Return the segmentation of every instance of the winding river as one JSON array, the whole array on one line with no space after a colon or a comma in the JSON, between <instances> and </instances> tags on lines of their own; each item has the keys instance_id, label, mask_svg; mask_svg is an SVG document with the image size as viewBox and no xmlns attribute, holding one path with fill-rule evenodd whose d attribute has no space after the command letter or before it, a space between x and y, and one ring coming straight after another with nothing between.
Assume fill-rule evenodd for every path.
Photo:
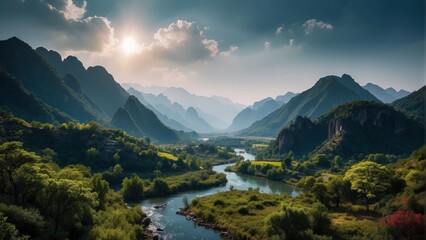
<instances>
[{"instance_id":1,"label":"winding river","mask_svg":"<svg viewBox=\"0 0 426 240\"><path fill-rule=\"evenodd\" d=\"M225 172L224 169L233 164L226 164L213 167L213 171L225 173L228 181L226 185L203 190L186 191L186 192L159 198L148 199L141 202L142 207L145 213L150 217L155 228L160 228L164 230L160 232L162 239L186 240L191 239L204 239L209 240L222 239L220 232L202 227L198 226L195 222L188 220L183 216L175 214L179 209L183 207L183 199L186 195L189 201L197 197L208 195L228 190L232 185L236 189L245 190L249 188L259 188L261 192L275 194L287 193L293 196L298 194L292 187L284 183L268 180L263 178L230 172ZM244 151L244 149L235 149L236 154L243 156L245 160L254 160L255 156ZM156 209L152 207L155 205L161 205L166 204L165 208Z\"/></svg>"}]
</instances>

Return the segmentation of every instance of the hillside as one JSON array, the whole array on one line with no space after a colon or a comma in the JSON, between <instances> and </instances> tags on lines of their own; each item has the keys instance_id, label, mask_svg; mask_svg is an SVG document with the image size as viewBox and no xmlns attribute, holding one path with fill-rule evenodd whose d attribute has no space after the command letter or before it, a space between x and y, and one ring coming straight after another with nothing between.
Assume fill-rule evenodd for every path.
<instances>
[{"instance_id":1,"label":"hillside","mask_svg":"<svg viewBox=\"0 0 426 240\"><path fill-rule=\"evenodd\" d=\"M238 132L239 135L246 136L276 136L282 128L291 122L298 116L305 116L313 120L340 104L351 102L356 100L379 101L379 100L366 90L362 88L359 84L355 82L353 78L345 74L341 77L333 76L329 76L319 79L314 86L292 98L287 104L281 107L264 118L254 123L249 127Z\"/></svg>"},{"instance_id":2,"label":"hillside","mask_svg":"<svg viewBox=\"0 0 426 240\"><path fill-rule=\"evenodd\" d=\"M164 125L153 112L140 103L135 96L130 96L124 105L123 108L119 108L116 113L115 113L111 123L115 126L128 132L128 133L138 137L145 136L149 137L164 143L169 143L176 142L178 138L177 134L171 129Z\"/></svg>"},{"instance_id":3,"label":"hillside","mask_svg":"<svg viewBox=\"0 0 426 240\"><path fill-rule=\"evenodd\" d=\"M295 122L281 131L272 146L272 152L279 154L284 154L291 151L297 156L301 156L316 153L322 153L333 156L337 155L347 158L360 154L380 153L400 155L409 153L418 148L424 143L424 126L407 117L403 114L386 105L374 102L357 101L350 103L341 105L320 117L314 122L306 118L298 117Z\"/></svg>"},{"instance_id":4,"label":"hillside","mask_svg":"<svg viewBox=\"0 0 426 240\"><path fill-rule=\"evenodd\" d=\"M56 69L61 76L65 76L66 74L70 74L74 76L80 85L82 90L101 107L104 112L107 113L109 117L112 117L116 110L123 105L129 96L129 94L116 82L114 78L104 67L100 66L89 67L86 69L78 58L71 56L69 56L62 61L62 58L60 54L51 50L49 51L44 48L40 47L35 50L42 56L42 57Z\"/></svg>"},{"instance_id":5,"label":"hillside","mask_svg":"<svg viewBox=\"0 0 426 240\"><path fill-rule=\"evenodd\" d=\"M391 103L391 106L400 111L411 117L424 124L425 120L425 116L426 96L426 86L423 86L423 87L407 96Z\"/></svg>"},{"instance_id":6,"label":"hillside","mask_svg":"<svg viewBox=\"0 0 426 240\"><path fill-rule=\"evenodd\" d=\"M101 120L106 118L105 114L89 99L75 93L72 89L65 85L62 79L48 63L27 44L15 37L0 42L0 68L12 76L20 80L27 90L31 92L47 104L67 114L76 120L86 122L94 120Z\"/></svg>"},{"instance_id":7,"label":"hillside","mask_svg":"<svg viewBox=\"0 0 426 240\"><path fill-rule=\"evenodd\" d=\"M411 93L402 89L399 91L394 90L396 89L390 88L384 89L381 87L377 85L370 83L369 83L362 87L367 90L371 93L381 101L385 103L390 103L394 101L403 97L404 97Z\"/></svg>"},{"instance_id":8,"label":"hillside","mask_svg":"<svg viewBox=\"0 0 426 240\"><path fill-rule=\"evenodd\" d=\"M39 99L27 90L19 80L0 70L0 109L11 113L25 120L30 121L48 122L49 123L58 124L64 122L68 122L72 119L64 113L61 113L56 110Z\"/></svg>"}]
</instances>

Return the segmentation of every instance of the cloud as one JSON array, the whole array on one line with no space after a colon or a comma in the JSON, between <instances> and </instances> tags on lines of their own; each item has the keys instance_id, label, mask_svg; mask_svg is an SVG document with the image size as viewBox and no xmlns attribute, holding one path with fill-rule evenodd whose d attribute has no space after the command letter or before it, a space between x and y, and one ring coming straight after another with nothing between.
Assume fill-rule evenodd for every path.
<instances>
[{"instance_id":1,"label":"cloud","mask_svg":"<svg viewBox=\"0 0 426 240\"><path fill-rule=\"evenodd\" d=\"M290 39L289 42L289 46L292 47L294 43L294 39Z\"/></svg>"},{"instance_id":2,"label":"cloud","mask_svg":"<svg viewBox=\"0 0 426 240\"><path fill-rule=\"evenodd\" d=\"M154 36L154 41L144 48L141 54L147 55L151 58L159 60L176 62L181 63L187 63L197 61L203 61L221 55L228 55L237 49L231 47L230 51L220 52L218 40L208 39L204 34L199 25L194 22L190 22L185 20L177 20L176 22L172 23L167 27L158 29Z\"/></svg>"},{"instance_id":3,"label":"cloud","mask_svg":"<svg viewBox=\"0 0 426 240\"><path fill-rule=\"evenodd\" d=\"M284 26L283 25L277 28L275 33L277 34L281 34L284 29Z\"/></svg>"},{"instance_id":4,"label":"cloud","mask_svg":"<svg viewBox=\"0 0 426 240\"><path fill-rule=\"evenodd\" d=\"M114 35L114 31L109 20L105 17L93 16L84 17L87 5L86 0L77 5L73 0L29 0L25 1L17 0L11 0L9 1L0 1L0 28L5 32L1 35L9 34L22 36L25 38L38 38L40 42L59 51L78 52L107 52L116 42Z\"/></svg>"},{"instance_id":5,"label":"cloud","mask_svg":"<svg viewBox=\"0 0 426 240\"><path fill-rule=\"evenodd\" d=\"M271 43L269 41L265 41L264 43L264 47L265 49L269 49L271 47Z\"/></svg>"},{"instance_id":6,"label":"cloud","mask_svg":"<svg viewBox=\"0 0 426 240\"><path fill-rule=\"evenodd\" d=\"M317 19L308 19L303 25L304 31L305 29L305 34L307 34L307 35L311 33L317 29L327 30L331 30L333 29L333 25L326 23L322 21L318 21Z\"/></svg>"},{"instance_id":7,"label":"cloud","mask_svg":"<svg viewBox=\"0 0 426 240\"><path fill-rule=\"evenodd\" d=\"M224 51L220 53L221 56L225 56L225 57L229 56L234 52L238 50L238 46L231 46L228 51Z\"/></svg>"}]
</instances>

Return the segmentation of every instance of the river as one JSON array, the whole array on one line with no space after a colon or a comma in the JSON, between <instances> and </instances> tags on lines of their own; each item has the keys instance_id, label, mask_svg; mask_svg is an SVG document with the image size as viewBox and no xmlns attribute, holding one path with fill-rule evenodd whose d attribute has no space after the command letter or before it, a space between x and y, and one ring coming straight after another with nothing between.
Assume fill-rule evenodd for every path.
<instances>
[{"instance_id":1,"label":"river","mask_svg":"<svg viewBox=\"0 0 426 240\"><path fill-rule=\"evenodd\" d=\"M284 183L273 181L267 179L241 174L230 172L225 172L224 169L233 164L225 164L213 167L213 171L226 173L228 181L226 185L203 190L188 191L181 193L159 198L153 198L142 201L141 203L143 210L151 219L154 226L164 230L160 234L163 239L183 240L194 239L205 239L211 240L222 239L220 232L202 227L198 226L195 222L187 220L184 216L175 214L179 209L183 207L183 198L186 196L190 203L194 198L229 190L232 185L234 189L247 190L249 187L254 188L259 188L260 192L275 194L287 193L293 196L298 194L291 186ZM254 160L255 156L244 151L244 149L235 149L237 155L243 156L245 160ZM163 209L154 209L153 205L167 204Z\"/></svg>"}]
</instances>

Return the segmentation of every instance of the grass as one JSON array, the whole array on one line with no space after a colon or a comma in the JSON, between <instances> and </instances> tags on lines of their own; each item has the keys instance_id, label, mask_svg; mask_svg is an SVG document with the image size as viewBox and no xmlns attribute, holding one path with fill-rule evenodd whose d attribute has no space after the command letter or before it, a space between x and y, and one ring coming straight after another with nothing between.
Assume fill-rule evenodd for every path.
<instances>
[{"instance_id":1,"label":"grass","mask_svg":"<svg viewBox=\"0 0 426 240\"><path fill-rule=\"evenodd\" d=\"M255 165L267 165L267 164L279 167L281 167L281 162L275 161L259 161L258 160L250 162Z\"/></svg>"},{"instance_id":2,"label":"grass","mask_svg":"<svg viewBox=\"0 0 426 240\"><path fill-rule=\"evenodd\" d=\"M177 157L169 153L165 152L158 152L158 156L162 157L175 161L179 160L178 159Z\"/></svg>"},{"instance_id":3,"label":"grass","mask_svg":"<svg viewBox=\"0 0 426 240\"><path fill-rule=\"evenodd\" d=\"M219 227L227 229L242 239L269 239L263 227L265 218L269 215L281 209L281 202L291 197L280 195L270 195L253 191L245 191L233 190L235 191L221 192L216 194L198 198L191 204L190 210L196 214L196 215L212 222L216 222Z\"/></svg>"},{"instance_id":4,"label":"grass","mask_svg":"<svg viewBox=\"0 0 426 240\"><path fill-rule=\"evenodd\" d=\"M270 145L267 144L252 144L252 148L266 148Z\"/></svg>"},{"instance_id":5,"label":"grass","mask_svg":"<svg viewBox=\"0 0 426 240\"><path fill-rule=\"evenodd\" d=\"M286 195L276 195L261 193L252 190L246 191L234 190L232 191L222 192L194 199L189 208L196 216L201 218L210 223L214 223L220 228L232 233L239 239L251 239L253 240L268 239L265 220L270 214L281 211L283 204L289 204L292 206L303 208L306 212L312 211L315 201L311 198L302 196L296 198L292 198ZM379 216L375 213L363 211L361 206L361 210L357 209L352 209L343 207L338 211L331 209L329 215L332 222L330 236L334 239L366 239L377 232L377 223Z\"/></svg>"}]
</instances>

